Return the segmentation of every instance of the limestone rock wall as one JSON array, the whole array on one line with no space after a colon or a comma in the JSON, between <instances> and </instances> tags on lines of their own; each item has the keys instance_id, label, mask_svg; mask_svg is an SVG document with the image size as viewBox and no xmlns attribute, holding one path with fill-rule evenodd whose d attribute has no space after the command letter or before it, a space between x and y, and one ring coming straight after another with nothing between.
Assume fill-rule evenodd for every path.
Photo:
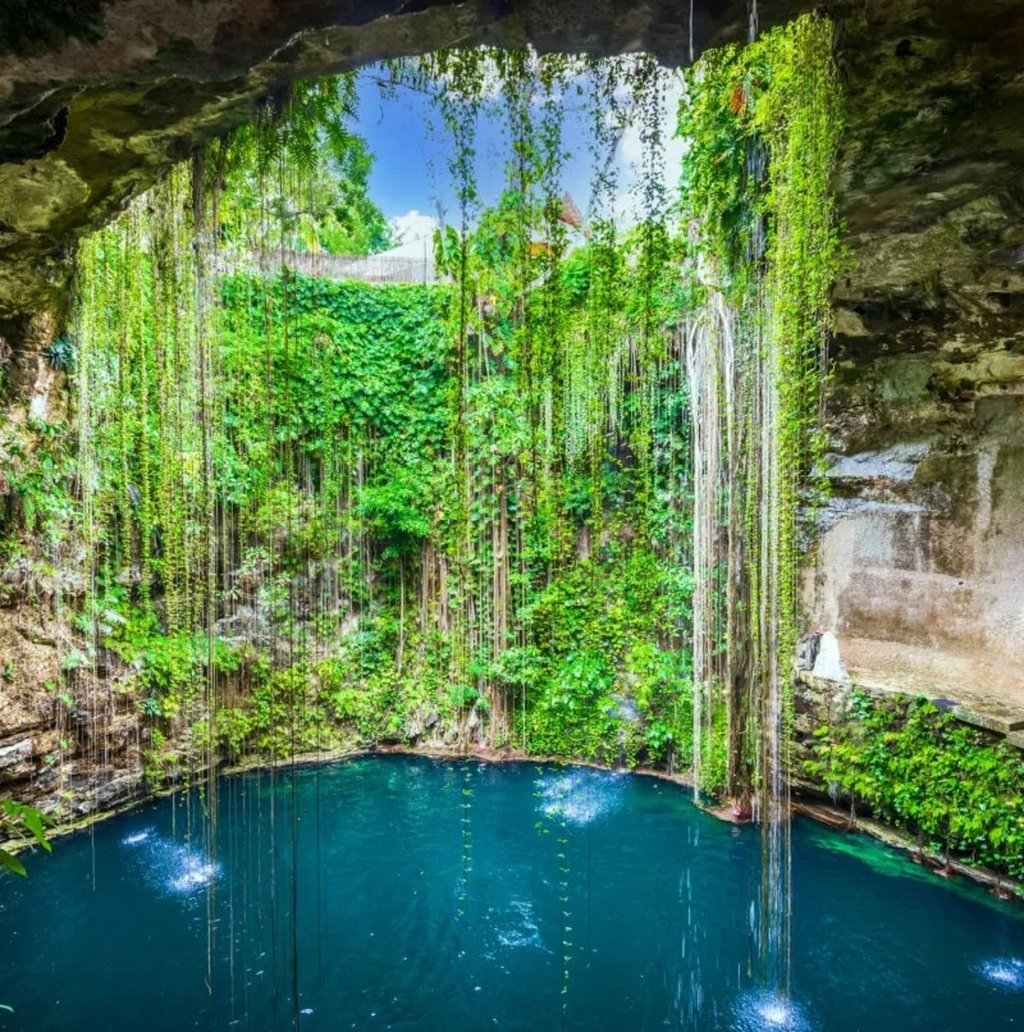
<instances>
[{"instance_id":1,"label":"limestone rock wall","mask_svg":"<svg viewBox=\"0 0 1024 1032\"><path fill-rule=\"evenodd\" d=\"M859 683L1017 710L1024 720L1024 223L1024 64L1020 52L1024 25L1019 6L866 4L842 23L843 63L848 82L849 122L838 189L848 226L849 270L837 285L838 317L833 352L833 379L827 412L833 497L820 522L821 540L806 570L806 595L813 624L837 634L844 662Z\"/></svg>"}]
</instances>

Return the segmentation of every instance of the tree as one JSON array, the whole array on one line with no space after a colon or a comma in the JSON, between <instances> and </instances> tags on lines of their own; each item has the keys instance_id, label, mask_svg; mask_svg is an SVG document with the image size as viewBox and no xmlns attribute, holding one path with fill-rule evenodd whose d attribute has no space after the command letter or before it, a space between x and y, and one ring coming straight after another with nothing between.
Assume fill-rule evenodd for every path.
<instances>
[{"instance_id":1,"label":"tree","mask_svg":"<svg viewBox=\"0 0 1024 1032\"><path fill-rule=\"evenodd\" d=\"M214 197L213 215L221 241L250 250L282 246L290 250L344 254L373 254L393 246L392 232L382 212L368 194L368 181L374 159L364 139L347 128L357 105L353 75L302 81L264 99L255 120L213 145L201 160L208 196Z\"/></svg>"}]
</instances>

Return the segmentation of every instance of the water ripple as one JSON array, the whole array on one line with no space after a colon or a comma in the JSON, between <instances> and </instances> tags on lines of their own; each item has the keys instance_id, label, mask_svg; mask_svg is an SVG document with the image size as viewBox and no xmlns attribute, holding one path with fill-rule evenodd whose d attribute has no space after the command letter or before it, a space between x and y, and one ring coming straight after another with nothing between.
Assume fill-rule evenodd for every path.
<instances>
[{"instance_id":1,"label":"water ripple","mask_svg":"<svg viewBox=\"0 0 1024 1032\"><path fill-rule=\"evenodd\" d=\"M502 914L496 928L496 933L500 944L507 948L523 948L534 947L543 948L539 928L536 922L532 904L527 900L515 899L510 902L508 911Z\"/></svg>"},{"instance_id":2,"label":"water ripple","mask_svg":"<svg viewBox=\"0 0 1024 1032\"><path fill-rule=\"evenodd\" d=\"M572 824L585 825L615 810L619 805L623 785L620 777L591 771L574 771L553 778L545 777L537 781L540 808L546 816L563 819Z\"/></svg>"},{"instance_id":3,"label":"water ripple","mask_svg":"<svg viewBox=\"0 0 1024 1032\"><path fill-rule=\"evenodd\" d=\"M984 961L977 966L976 970L985 980L995 987L1011 992L1017 992L1024 991L1024 959L1015 957L1005 957Z\"/></svg>"}]
</instances>

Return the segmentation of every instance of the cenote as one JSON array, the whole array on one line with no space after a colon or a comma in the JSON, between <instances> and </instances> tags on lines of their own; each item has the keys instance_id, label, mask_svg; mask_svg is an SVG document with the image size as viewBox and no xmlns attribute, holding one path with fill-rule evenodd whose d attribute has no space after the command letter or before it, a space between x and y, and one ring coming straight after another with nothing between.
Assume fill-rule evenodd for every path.
<instances>
[{"instance_id":1,"label":"cenote","mask_svg":"<svg viewBox=\"0 0 1024 1032\"><path fill-rule=\"evenodd\" d=\"M831 832L799 819L793 830L794 869L792 991L790 1004L759 992L751 904L760 875L757 828L731 826L695 808L688 793L670 782L573 766L384 757L223 778L215 862L188 845L185 796L163 799L60 842L53 856L32 856L27 880L3 884L0 968L13 1014L3 1028L77 1029L287 1028L297 1014L299 1028L486 1029L919 1029L1016 1027L1024 1006L1024 924L1018 911L972 890L947 886L869 840ZM207 981L207 907L215 929L210 985Z\"/></svg>"},{"instance_id":2,"label":"cenote","mask_svg":"<svg viewBox=\"0 0 1024 1032\"><path fill-rule=\"evenodd\" d=\"M0 946L0 1028L27 1030L246 1029L807 1030L1007 1029L1024 1022L1024 194L1018 187L1024 151L1024 0L841 2L632 0L316 0L83 0L59 4L0 2Z\"/></svg>"}]
</instances>

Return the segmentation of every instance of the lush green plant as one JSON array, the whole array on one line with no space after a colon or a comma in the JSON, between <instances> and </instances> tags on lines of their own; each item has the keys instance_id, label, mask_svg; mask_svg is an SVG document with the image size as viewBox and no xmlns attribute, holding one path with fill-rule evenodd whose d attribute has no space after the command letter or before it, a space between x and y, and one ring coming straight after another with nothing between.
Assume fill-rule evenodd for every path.
<instances>
[{"instance_id":1,"label":"lush green plant","mask_svg":"<svg viewBox=\"0 0 1024 1032\"><path fill-rule=\"evenodd\" d=\"M43 350L43 355L50 367L55 370L68 373L73 371L75 362L75 347L73 339L67 335L59 335Z\"/></svg>"},{"instance_id":2,"label":"lush green plant","mask_svg":"<svg viewBox=\"0 0 1024 1032\"><path fill-rule=\"evenodd\" d=\"M203 156L201 170L206 192L213 200L211 213L219 239L226 245L256 250L281 246L300 251L364 255L385 250L393 243L389 225L367 191L373 160L364 140L350 129L356 105L355 73L339 76L297 82L260 99L253 121L211 146Z\"/></svg>"},{"instance_id":3,"label":"lush green plant","mask_svg":"<svg viewBox=\"0 0 1024 1032\"><path fill-rule=\"evenodd\" d=\"M53 820L35 807L6 798L0 805L0 832L5 838L16 837L27 843L34 843L42 846L47 852L52 851L52 847L46 836L46 829L53 826ZM25 877L27 873L23 865L14 854L0 847L0 868L11 871Z\"/></svg>"},{"instance_id":4,"label":"lush green plant","mask_svg":"<svg viewBox=\"0 0 1024 1032\"><path fill-rule=\"evenodd\" d=\"M1018 878L1024 876L1024 755L997 736L963 724L947 711L941 711L926 700L896 697L882 701L856 692L842 721L820 727L815 733L814 758L805 763L806 772L831 795L844 797L912 835L934 852L960 855L969 862L1004 871Z\"/></svg>"},{"instance_id":5,"label":"lush green plant","mask_svg":"<svg viewBox=\"0 0 1024 1032\"><path fill-rule=\"evenodd\" d=\"M41 539L46 546L55 547L69 542L78 513L78 506L70 487L77 468L72 431L65 423L32 420L29 424L30 441L13 433L6 435L0 426L0 453L5 463L0 479L0 489L7 505L0 504L0 558L10 560L27 554L29 543Z\"/></svg>"},{"instance_id":6,"label":"lush green plant","mask_svg":"<svg viewBox=\"0 0 1024 1032\"><path fill-rule=\"evenodd\" d=\"M482 740L551 755L686 766L703 740L702 788L717 788L729 780L721 679L706 708L692 682L694 427L687 362L692 325L720 310L720 294L742 314L748 358L775 355L778 392L785 426L771 437L782 517L750 543L748 569L769 549L775 589L755 584L736 612L768 606L782 630L760 657L789 641L793 628L794 490L814 454L807 440L812 351L828 318L824 294L835 258L827 180L835 137L820 124L835 98L823 21L810 18L747 49L713 54L696 74L679 124L689 138L681 207L669 205L662 168L665 74L649 57L595 64L526 53L448 52L390 68L396 82L437 91L460 209L437 239L437 267L451 282L433 287L334 282L277 267L286 249L372 250L385 243L381 217L365 196L370 156L348 125L354 101L352 77L313 82L264 98L253 124L195 157L83 246L74 331L77 450L68 430L39 428L48 445L15 473L26 537L42 521L83 542L84 594L64 675L72 686L109 648L152 733L146 767L153 778L253 752L278 756L354 741ZM585 94L592 121L593 194L588 227L568 227L561 190L563 91ZM507 90L500 109L510 144L505 189L494 208L481 209L474 181L474 127L495 74ZM643 144L638 225L623 234L614 222L618 133L632 113ZM746 499L744 530L761 510L751 396L745 396L734 431L747 451L743 477L724 485L696 477L711 499ZM721 582L726 562L719 554L697 581ZM692 722L709 711L716 719L694 739ZM764 252L747 246L765 228Z\"/></svg>"},{"instance_id":7,"label":"lush green plant","mask_svg":"<svg viewBox=\"0 0 1024 1032\"><path fill-rule=\"evenodd\" d=\"M842 120L841 95L832 56L832 25L826 18L810 15L766 33L746 47L732 46L705 55L688 74L688 88L679 108L678 132L686 138L680 205L689 229L682 291L694 312L688 368L692 393L694 453L700 457L694 512L696 706L698 724L722 702L728 725L730 764L725 788L745 801L757 787L764 814L781 804L764 794L785 775L791 704L789 672L798 634L799 529L809 481L815 479L822 446L818 423L825 370L825 341L831 325L829 294L841 261L832 181ZM700 742L705 733L697 727L694 739L700 767ZM714 581L725 574L727 590L715 591Z\"/></svg>"}]
</instances>

